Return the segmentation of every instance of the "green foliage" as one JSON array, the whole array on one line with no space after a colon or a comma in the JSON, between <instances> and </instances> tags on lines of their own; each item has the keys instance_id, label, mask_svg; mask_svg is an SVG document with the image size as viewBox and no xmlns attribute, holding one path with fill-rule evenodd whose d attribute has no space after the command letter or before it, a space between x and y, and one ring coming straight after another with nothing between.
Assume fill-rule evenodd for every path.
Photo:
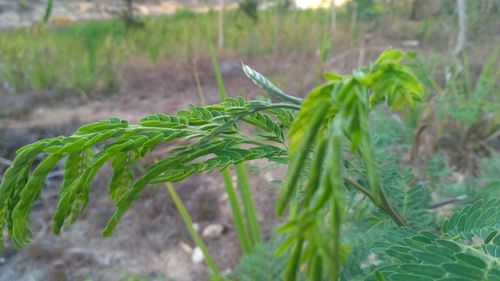
<instances>
[{"instance_id":1,"label":"green foliage","mask_svg":"<svg viewBox=\"0 0 500 281\"><path fill-rule=\"evenodd\" d=\"M166 184L167 190L182 218L191 236L195 243L201 250L204 258L213 275L213 279L217 280L221 278L221 274L216 265L213 258L210 253L201 236L195 229L193 225L193 222L186 208L171 183L167 182Z\"/></svg>"},{"instance_id":2,"label":"green foliage","mask_svg":"<svg viewBox=\"0 0 500 281\"><path fill-rule=\"evenodd\" d=\"M146 185L155 183L180 181L195 173L208 172L252 159L263 158L286 164L287 156L282 144L284 133L281 128L286 127L292 122L293 116L289 109L295 107L284 104L275 104L264 101L248 101L242 98L226 99L223 103L202 107L192 105L190 110L183 110L174 115L157 114L146 116L136 124L130 124L124 120L113 118L86 125L78 129L73 136L59 137L39 141L18 150L14 163L5 173L4 178L0 186L0 226L6 225L16 245L20 246L29 241L29 211L40 194L45 178L61 159L65 159L64 180L59 191L60 199L54 216L53 231L58 234L63 226L73 223L86 206L92 180L101 167L108 162L112 163L113 175L110 181L109 194L118 207L104 230L104 235L109 236L130 205L135 202ZM130 167L161 143L188 139L197 140L172 150L170 157L157 162L149 167L142 176L135 175ZM251 125L264 132L256 137L245 136L239 132L238 121ZM44 158L35 168L34 161L41 154ZM201 162L195 160L202 157L209 157ZM286 122L276 121L278 117ZM245 144L245 148L236 147ZM270 145L264 141L277 144Z\"/></svg>"},{"instance_id":3,"label":"green foliage","mask_svg":"<svg viewBox=\"0 0 500 281\"><path fill-rule=\"evenodd\" d=\"M378 268L375 274L365 280L425 280L500 280L500 239L498 234L500 229L500 202L496 199L487 201L478 201L465 207L461 210L454 213L452 217L443 223L441 235L426 231L419 232L409 229L403 229L386 236L383 242L379 242L376 246L382 253L392 258L387 264Z\"/></svg>"},{"instance_id":4,"label":"green foliage","mask_svg":"<svg viewBox=\"0 0 500 281\"><path fill-rule=\"evenodd\" d=\"M424 132L424 135L433 134L431 141L432 150L439 150L444 153L449 164L455 166L455 170L469 177L473 176L477 179L481 173L478 169L480 165L480 157L493 156L498 153L495 143L496 133L500 127L500 115L497 109L500 99L497 91L500 74L500 66L499 62L500 48L495 48L486 58L482 67L477 68L470 64L467 55L463 55L463 62L455 67L446 67L444 90L440 89L438 85L431 77L427 76L427 83L432 89L437 91L437 95L429 101L428 106L422 108L423 116L420 124L420 129L428 128L429 132ZM429 177L437 178L436 172L444 175L445 170L430 167ZM419 136L415 143L414 149L417 149L423 137Z\"/></svg>"},{"instance_id":5,"label":"green foliage","mask_svg":"<svg viewBox=\"0 0 500 281\"><path fill-rule=\"evenodd\" d=\"M363 20L372 20L376 19L380 12L378 8L375 0L355 0L348 3L348 6L352 11L357 13L359 18Z\"/></svg>"},{"instance_id":6,"label":"green foliage","mask_svg":"<svg viewBox=\"0 0 500 281\"><path fill-rule=\"evenodd\" d=\"M349 253L344 258L340 280L361 280L374 269L374 265L366 264L367 257L373 252L372 244L383 239L384 235L391 231L396 231L397 226L387 218L387 216L364 197L358 196L356 191L352 189L350 183L346 183L346 206L351 206L345 214L342 229L341 240L345 249L349 249ZM381 184L387 192L389 198L395 209L406 218L410 225L418 230L429 229L434 229L433 216L428 210L430 191L424 186L408 187L412 179L408 170L401 168L399 163L390 154L388 157L388 148L378 136L372 134L373 143L377 147L376 156ZM255 252L249 255L244 255L232 276L232 280L279 280L278 276L282 276L286 268L287 254L277 256L273 254L280 246L284 239L283 235L275 235L270 241L266 243ZM364 172L359 172L360 166L355 162L346 167L347 176L360 184L366 184L364 180ZM328 216L327 212L322 212L319 216ZM298 280L304 280L299 273ZM378 133L377 127L372 130Z\"/></svg>"},{"instance_id":7,"label":"green foliage","mask_svg":"<svg viewBox=\"0 0 500 281\"><path fill-rule=\"evenodd\" d=\"M239 203L234 190L232 182L232 176L230 170L228 169L223 170L222 173L230 205L233 218L234 219L238 234L244 252L249 252L253 250L257 244L261 243L261 235L260 226L257 219L257 213L255 209L254 197L250 185L247 169L245 163L239 163L235 165L237 182L241 196L241 200L243 204L243 209L246 219L246 224L244 228L243 223L243 219L241 215L242 211L240 210ZM217 85L221 100L226 99L228 96L216 56L215 52L213 48L210 50L212 63L216 76ZM268 118L259 115L261 123L268 123L273 127L272 120ZM258 127L260 126L259 122L254 122L253 124ZM275 127L276 131L282 129ZM284 135L282 140L284 143Z\"/></svg>"},{"instance_id":8,"label":"green foliage","mask_svg":"<svg viewBox=\"0 0 500 281\"><path fill-rule=\"evenodd\" d=\"M46 5L45 12L43 18L43 22L46 23L48 22L52 14L53 8L53 0L48 0Z\"/></svg>"},{"instance_id":9,"label":"green foliage","mask_svg":"<svg viewBox=\"0 0 500 281\"><path fill-rule=\"evenodd\" d=\"M90 23L76 25L56 31L49 27L41 29L36 34L29 30L5 31L0 34L0 58L1 62L0 66L1 80L8 89L17 92L24 92L35 91L41 94L48 90L58 95L71 91L79 93L97 94L113 92L118 88L121 74L118 70L123 62L124 48L124 43L116 40L120 33L119 27L108 22Z\"/></svg>"},{"instance_id":10,"label":"green foliage","mask_svg":"<svg viewBox=\"0 0 500 281\"><path fill-rule=\"evenodd\" d=\"M316 280L325 274L332 280L337 280L340 275L342 257L347 256L348 248L341 246L341 227L345 211L344 186L348 185L369 198L375 205L386 213L399 225L407 224L394 210L389 203L379 179L370 138L368 117L371 109L384 100L394 110L413 105L415 100L419 100L422 90L419 83L408 68L399 63L405 55L400 51L388 49L371 66L354 71L353 75L343 76L331 73L326 73L327 83L314 89L306 98L297 117L290 130L290 163L283 185L283 191L277 203L277 214L283 214L287 205L294 201L294 196L300 189L300 174L304 171L306 160L310 151L314 148L309 176L304 192L304 197L296 214L291 214L288 220L279 230L283 233L287 233L288 237L277 252L283 253L287 250L291 251L284 280L294 280L300 264L306 265L306 275L309 280ZM343 143L349 140L351 149L363 165L366 184L362 185L344 176L345 165ZM327 213L319 211L327 209Z\"/></svg>"},{"instance_id":11,"label":"green foliage","mask_svg":"<svg viewBox=\"0 0 500 281\"><path fill-rule=\"evenodd\" d=\"M302 99L298 98L288 95L270 81L260 73L248 66L243 64L242 67L244 72L246 76L252 80L256 85L260 87L264 90L272 97L286 101L296 104L302 103Z\"/></svg>"},{"instance_id":12,"label":"green foliage","mask_svg":"<svg viewBox=\"0 0 500 281\"><path fill-rule=\"evenodd\" d=\"M251 281L255 280L264 281L271 281L280 280L286 267L286 256L276 256L274 253L281 243L279 236L275 235L267 242L258 246L253 253L243 256L239 264L229 278L236 281ZM299 278L299 280L303 280L303 278Z\"/></svg>"},{"instance_id":13,"label":"green foliage","mask_svg":"<svg viewBox=\"0 0 500 281\"><path fill-rule=\"evenodd\" d=\"M113 172L109 182L109 195L117 206L103 232L105 236L111 235L124 214L150 184L180 181L194 174L222 170L231 165L255 159L264 159L289 165L276 206L277 215L281 215L288 211L288 217L278 229L279 236L244 256L234 275L235 280L275 280L281 276L288 281L303 278L310 280L361 280L370 273L366 280L451 280L497 280L500 247L499 224L499 200L478 201L456 213L444 223L440 235L429 231L434 227L434 217L427 209L431 198L426 186L410 186L413 181L410 171L400 168L399 163L386 152L399 141L381 137L370 118L374 108L384 102L394 111L412 107L420 98L423 90L411 70L401 62L405 54L397 50L388 49L372 64L355 71L352 75L324 74L328 81L312 90L304 100L289 96L256 71L247 66L243 66L246 75L272 97L289 103L277 103L266 100L249 101L243 98L228 98L217 104L191 107L172 115L158 114L148 115L134 125L116 117L85 125L70 136L44 139L19 149L12 165L8 168L0 185L0 230L7 229L17 247L29 242L29 214L48 174L60 161L64 161L64 178L59 191L60 197L53 220L53 229L56 234L76 220L88 202L92 180L103 165L110 162ZM133 167L159 145L175 141L177 145L168 149L168 154L139 173ZM388 231L392 231L377 246L384 258L376 264L360 264L373 251L372 242L380 239ZM169 189L189 226L189 217L173 189ZM240 130L241 123L252 127L257 133L247 134ZM240 179L246 178L239 169ZM217 272L212 260L209 265Z\"/></svg>"},{"instance_id":14,"label":"green foliage","mask_svg":"<svg viewBox=\"0 0 500 281\"><path fill-rule=\"evenodd\" d=\"M53 231L58 234L63 226L72 224L86 206L92 179L106 162L111 162L113 173L110 182L109 194L116 204L116 209L102 233L106 236L111 235L119 221L148 184L179 181L195 173L208 172L253 159L264 158L285 164L291 158L282 193L277 203L277 213L282 215L288 205L296 205L288 220L279 230L289 234L278 249L278 253L290 252L284 274L286 280L295 280L301 263L307 265L306 277L316 280L325 274L337 280L341 272L341 262L346 259L350 248L341 245L341 227L345 213L344 184L365 195L399 225L407 225L390 205L379 180L369 133L368 112L384 99L394 110L413 105L414 100L418 100L421 90L411 71L399 62L405 54L395 50L386 50L374 64L346 76L330 73L326 75L329 82L313 90L304 101L287 95L257 72L245 66L245 73L257 84L274 96L296 104L247 101L242 98L226 99L223 103L201 107L192 105L190 110L183 110L174 115L155 114L147 116L133 125L124 120L114 118L82 126L71 137L60 137L38 141L19 150L13 164L6 172L0 187L1 226L5 224L17 247L29 241L29 213L48 174L60 160L65 159L64 180L60 190L60 199L53 219ZM131 166L159 144L177 139L192 139L193 143L172 149L170 155L147 168L143 175L136 176ZM364 172L361 176L367 181L360 183L345 177L343 143L349 139L353 154L359 156ZM310 150L315 147L303 200L298 205L292 202L295 194L302 192L301 179ZM241 134L237 122L244 122L265 132L251 137ZM30 175L34 159L41 154L45 156ZM392 195L406 206L413 207L404 196ZM286 129L290 129L290 149L287 154ZM289 109L301 109L296 119ZM100 149L94 148L101 143L106 145Z\"/></svg>"},{"instance_id":15,"label":"green foliage","mask_svg":"<svg viewBox=\"0 0 500 281\"><path fill-rule=\"evenodd\" d=\"M466 126L479 122L485 115L494 114L496 119L500 118L496 107L500 102L500 98L497 92L500 75L500 66L499 62L500 48L496 48L487 58L484 62L484 64L477 78L472 72L472 68L465 55L463 67L456 69L447 69L446 75L446 86L445 91L439 98L439 113L442 118L450 117L452 119L464 124Z\"/></svg>"},{"instance_id":16,"label":"green foliage","mask_svg":"<svg viewBox=\"0 0 500 281\"><path fill-rule=\"evenodd\" d=\"M195 13L187 9L182 9L173 15L157 17L141 18L142 28L127 28L122 19L77 22L63 26L53 22L42 29L24 28L0 31L0 84L7 90L18 93L35 92L43 94L47 91L65 95L85 93L89 96L116 92L120 85L125 61L139 57L147 57L153 62L169 59L191 60L193 56L209 56L205 46L210 42L214 42L217 32L217 12ZM259 22L249 25L247 17L238 16L240 12L228 9L225 13L225 52L241 54L267 54L273 51L275 44L279 44L281 51L308 52L314 48L323 31L317 19L328 14L324 11L298 11L294 14L284 14L281 19L282 24L291 27L280 31L280 36L275 37L274 31L277 24L274 11L269 10L259 11Z\"/></svg>"},{"instance_id":17,"label":"green foliage","mask_svg":"<svg viewBox=\"0 0 500 281\"><path fill-rule=\"evenodd\" d=\"M348 247L350 251L343 265L340 280L351 280L365 276L373 269L373 264L367 262L372 251L372 244L382 239L387 232L396 230L397 226L389 219L385 213L376 207L364 197L358 196L352 184L366 185L365 174L361 161L351 161L346 167L346 176L351 180L345 184L347 188L346 197L346 206L350 206L344 220L341 239L342 243ZM397 137L393 139L391 144L379 136L388 133L379 129L390 121L390 117L384 115L384 119L376 118L373 123L371 138L375 149L374 153L380 178L380 182L386 192L388 198L394 208L408 223L412 227L419 230L435 228L434 215L429 212L428 207L431 200L429 189L423 185L412 186L413 177L411 171L401 167L401 165L389 151L394 149L394 145L399 145ZM377 111L372 116L383 115Z\"/></svg>"},{"instance_id":18,"label":"green foliage","mask_svg":"<svg viewBox=\"0 0 500 281\"><path fill-rule=\"evenodd\" d=\"M498 176L500 173L500 155L495 154L490 157L481 160L480 165L482 173L478 178L474 186L482 186L482 188L477 191L477 196L480 198L500 198L500 177Z\"/></svg>"},{"instance_id":19,"label":"green foliage","mask_svg":"<svg viewBox=\"0 0 500 281\"><path fill-rule=\"evenodd\" d=\"M239 3L239 9L244 12L247 16L255 22L259 21L258 20L258 1L256 0L241 0Z\"/></svg>"},{"instance_id":20,"label":"green foliage","mask_svg":"<svg viewBox=\"0 0 500 281\"><path fill-rule=\"evenodd\" d=\"M123 0L125 6L119 14L119 16L124 23L126 28L132 28L143 27L143 23L137 19L134 12L135 8L133 7L134 1L135 0Z\"/></svg>"}]
</instances>

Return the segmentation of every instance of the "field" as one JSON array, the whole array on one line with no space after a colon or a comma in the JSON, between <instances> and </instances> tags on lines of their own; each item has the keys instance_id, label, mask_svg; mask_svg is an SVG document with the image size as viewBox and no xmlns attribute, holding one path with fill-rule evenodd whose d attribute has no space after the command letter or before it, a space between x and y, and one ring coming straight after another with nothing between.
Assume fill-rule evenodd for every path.
<instances>
[{"instance_id":1,"label":"field","mask_svg":"<svg viewBox=\"0 0 500 281\"><path fill-rule=\"evenodd\" d=\"M296 272L298 280L367 280L374 280L376 267L387 280L422 276L382 269L390 261L373 246L381 243L403 243L390 235L397 232L398 215L415 231L426 230L447 237L440 225L469 203L476 203L478 217L484 201L498 203L500 192L500 114L499 80L500 76L500 3L493 1L468 1L467 43L459 55L454 54L459 29L454 1L443 1L438 13L424 11L415 18L411 0L388 4L383 1L353 1L337 8L335 24L330 9L301 10L274 6L259 10L256 21L234 5L224 11L224 41L220 46L219 9L202 12L183 8L170 15L136 17L132 26L123 18L69 22L55 18L29 26L0 31L0 180L8 179L7 168L13 166L16 150L39 139L71 134L83 125L116 116L136 125L144 116L154 113L174 114L186 108L195 112L191 118L204 110L189 106L219 104L225 95L253 100L260 106L281 106L278 95L264 85L257 85L242 71L242 63L261 73L284 92L305 102L286 104L284 111L257 114L250 105L221 104L216 110L208 106L209 114L223 113L244 123L219 136L221 141L244 139L233 151L239 152L258 146L276 145L286 153L263 157L246 156L245 166L236 160L209 173L188 171L180 177L149 184L123 217L110 238L100 236L122 197L107 190L113 185L119 161L103 165L91 182L88 203L76 221L57 236L52 233L54 213L64 192L58 190L69 180L64 163L54 165L30 208L31 242L19 249L15 247L20 235L9 228L10 204L0 205L0 216L5 218L6 249L0 251L0 280L223 280L280 280L283 272ZM338 165L326 161L330 176L318 175L327 179L337 172L333 167L344 167L331 182L342 182L342 193L331 195L332 207L324 207L313 217L333 239L332 246L306 231L301 235L293 219L307 219L306 183L313 182L315 153L323 136L318 132L301 161L296 160L309 131L322 102L309 109L305 106L312 89L336 79L334 73L356 77L378 71L379 55L389 48L400 49L408 55L401 64L418 82L418 87L403 78L401 95L409 95L399 106L393 98L383 98L387 105L350 108L354 102L343 104L340 96L335 109L345 115L343 131L347 136L326 152ZM159 145L153 152L129 161L133 181L156 163L179 152L178 166L207 161L208 154L184 164L182 152L197 144L197 134ZM475 255L489 263L483 280L495 280L494 273L500 262L487 248L499 246L498 221L489 220L479 236L464 248L484 249L485 253ZM294 267L292 246L279 258L272 254L287 238L296 235L309 242L303 247L327 261L333 266L314 271L306 254ZM201 248L172 192L162 182L171 182L209 250L202 263L194 257ZM276 215L287 187L299 189L286 203L291 206L287 216ZM168 129L205 132L190 118L188 126L168 120ZM236 187L243 215L236 215L227 181ZM396 213L381 200L367 199L376 196L379 181ZM335 257L308 246L330 245ZM347 116L366 109L366 123ZM121 139L117 137L93 148L94 153ZM333 141L340 137L331 126L325 129ZM241 220L248 241L243 240L237 220ZM283 113L300 106L299 115ZM296 120L302 120L304 128L293 129ZM30 160L37 165L42 161L42 154ZM303 162L295 177L289 172ZM390 250L384 254L405 260ZM374 171L380 179L372 181L370 171ZM206 234L207 228L216 228L215 234ZM299 240L288 244L301 249ZM222 149L227 154L232 148L229 144ZM419 98L410 95L417 87ZM339 216L337 206L346 207ZM203 125L215 125L203 118ZM328 151L344 151L340 156ZM388 76L392 82L401 76ZM218 270L210 264L211 255Z\"/></svg>"}]
</instances>

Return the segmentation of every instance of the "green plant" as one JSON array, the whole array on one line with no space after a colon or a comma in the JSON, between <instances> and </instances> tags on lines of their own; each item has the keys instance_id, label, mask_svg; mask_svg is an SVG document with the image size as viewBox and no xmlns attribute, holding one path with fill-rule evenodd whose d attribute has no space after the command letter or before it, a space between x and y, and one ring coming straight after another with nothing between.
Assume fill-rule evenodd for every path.
<instances>
[{"instance_id":1,"label":"green plant","mask_svg":"<svg viewBox=\"0 0 500 281\"><path fill-rule=\"evenodd\" d=\"M258 20L258 1L256 0L243 0L239 2L239 9L245 13L245 15L246 15L255 22L259 21Z\"/></svg>"},{"instance_id":2,"label":"green plant","mask_svg":"<svg viewBox=\"0 0 500 281\"><path fill-rule=\"evenodd\" d=\"M142 28L127 28L121 19L77 22L63 26L48 25L35 29L23 28L0 31L0 84L7 89L21 94L35 92L41 95L51 92L78 95L84 92L90 96L116 92L120 85L124 62L147 56L153 63L170 59L190 61L193 56L202 58L210 56L205 47L206 42L212 42L217 31L217 14L213 12L197 13L187 9L181 9L173 15L141 18ZM225 35L224 54L268 54L272 52L296 52L304 54L315 48L322 35L324 25L317 22L329 14L322 10L298 11L291 13L283 13L277 22L275 10L259 10L259 22L250 25L248 18L240 16L241 12L232 9L225 11ZM277 30L278 26L288 27Z\"/></svg>"},{"instance_id":3,"label":"green plant","mask_svg":"<svg viewBox=\"0 0 500 281\"><path fill-rule=\"evenodd\" d=\"M251 191L246 167L243 163L239 163L235 166L237 177L237 183L240 190L242 202L243 202L244 212L241 211L239 207L239 202L232 183L232 177L229 168L224 169L222 173L231 208L232 213L244 253L248 253L252 251L257 244L261 242L260 226L257 220L257 216L254 205L253 195ZM215 74L216 74L216 80L221 100L228 98L223 79L216 56L214 49L211 47L211 59ZM242 212L246 217L246 226L243 222Z\"/></svg>"},{"instance_id":4,"label":"green plant","mask_svg":"<svg viewBox=\"0 0 500 281\"><path fill-rule=\"evenodd\" d=\"M412 152L414 158L418 149L425 150L426 157L424 164L428 162L431 154L435 154L437 151L444 152L451 165L455 166L455 170L470 178L479 176L479 158L496 154L496 149L492 143L496 133L500 127L500 116L496 108L500 101L496 90L500 73L498 61L500 49L496 48L489 54L480 70L475 71L469 62L467 54L464 54L462 65L455 67L447 67L445 71L445 84L443 90L429 75L425 75L423 66L419 66L427 85L438 93L434 96L430 96L429 100L419 114L420 118ZM423 139L425 135L433 136L426 143Z\"/></svg>"},{"instance_id":5,"label":"green plant","mask_svg":"<svg viewBox=\"0 0 500 281\"><path fill-rule=\"evenodd\" d=\"M255 280L264 281L269 281L280 280L286 267L286 256L278 256L274 255L275 251L283 241L280 239L279 235L274 235L270 240L258 246L254 252L243 256L238 265L230 276L230 279L242 281L251 281Z\"/></svg>"},{"instance_id":6,"label":"green plant","mask_svg":"<svg viewBox=\"0 0 500 281\"><path fill-rule=\"evenodd\" d=\"M433 223L426 209L430 196L424 187L407 188L411 181L410 172L398 170L395 163L381 157L370 129L369 114L374 107L384 101L395 111L413 105L420 97L422 89L411 70L401 62L405 56L401 51L388 49L371 65L354 71L352 75L324 74L328 82L312 90L304 100L286 94L259 73L247 66L243 66L244 73L273 98L284 102L273 102L269 100L247 100L243 98L227 98L217 105L193 106L174 115L156 114L146 116L136 124L115 118L84 125L71 136L43 139L18 150L12 165L8 168L0 185L0 227L6 229L18 248L29 241L29 214L48 174L64 158L64 178L59 193L60 197L53 219L53 230L57 235L64 226L72 224L82 212L88 201L92 179L105 163L110 162L113 172L109 186L109 195L117 206L103 232L104 237L110 236L125 213L149 184L180 181L194 174L218 170L223 171L231 165L239 165L253 159L264 159L289 165L276 206L278 216L288 212L287 220L278 229L280 241L275 252L284 256L271 258L282 264L279 274L286 280L296 280L304 277L308 280L337 280L367 274L359 265L355 266L356 258L365 255L371 241L388 228L403 227L426 228ZM491 231L483 237L485 242L497 241L495 225L499 220L495 207L496 200L458 213L445 226L447 233L452 229L458 229L484 209L488 209L480 226ZM130 166L139 161L158 145L176 140L182 145L171 149L168 156L152 164L137 176ZM245 238L254 250L250 255L267 255L258 244L249 215L255 212L246 202L244 206L250 235ZM249 189L244 168L236 166L243 200L251 198L251 193L245 195L243 189ZM192 227L189 216L173 189L168 188L188 228ZM257 133L248 134L240 130L239 122L256 128ZM217 280L221 278L214 262L210 259L209 264ZM362 240L367 237L351 235L359 230L372 236L367 242ZM242 214L233 211L236 224L243 224ZM377 278L384 280L384 270L380 269ZM496 270L496 259L487 266ZM222 94L222 78L218 77ZM193 237L196 241L197 234L191 229ZM196 244L204 245L199 238ZM227 188L229 194L235 189Z\"/></svg>"},{"instance_id":7,"label":"green plant","mask_svg":"<svg viewBox=\"0 0 500 281\"><path fill-rule=\"evenodd\" d=\"M496 48L485 60L482 68L478 74L473 73L473 69L468 60L467 55L464 55L463 67L449 68L445 72L446 80L446 86L443 93L440 95L439 106L441 117L449 116L452 119L460 122L460 126L466 127L473 124L481 121L485 115L496 113L496 106L500 100L499 99L496 90L500 76L500 67L498 60L500 53L500 48ZM462 129L467 131L467 128Z\"/></svg>"},{"instance_id":8,"label":"green plant","mask_svg":"<svg viewBox=\"0 0 500 281\"><path fill-rule=\"evenodd\" d=\"M169 194L181 215L182 218L189 232L196 244L201 250L206 261L210 269L213 274L215 279L221 278L221 275L213 258L210 254L207 247L203 241L201 236L195 229L191 218L189 214L182 201L176 192L172 184L170 183L166 183L167 190Z\"/></svg>"},{"instance_id":9,"label":"green plant","mask_svg":"<svg viewBox=\"0 0 500 281\"><path fill-rule=\"evenodd\" d=\"M48 0L46 5L45 12L43 18L43 22L47 24L52 14L53 8L53 0Z\"/></svg>"},{"instance_id":10,"label":"green plant","mask_svg":"<svg viewBox=\"0 0 500 281\"><path fill-rule=\"evenodd\" d=\"M364 280L376 280L380 281L387 280L418 280L422 281L441 280L459 280L463 281L470 280L500 280L500 274L500 228L498 223L500 219L500 202L496 200L484 201L480 200L454 213L452 217L443 223L441 233L437 234L429 231L417 231L410 229L403 229L386 235L384 241L374 245L381 253L392 258L388 264L378 268L373 275Z\"/></svg>"}]
</instances>

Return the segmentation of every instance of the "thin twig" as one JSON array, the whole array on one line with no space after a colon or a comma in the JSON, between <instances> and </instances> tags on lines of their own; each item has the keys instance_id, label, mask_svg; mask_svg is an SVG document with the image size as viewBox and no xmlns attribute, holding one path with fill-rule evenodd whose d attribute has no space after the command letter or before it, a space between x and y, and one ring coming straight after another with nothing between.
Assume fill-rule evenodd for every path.
<instances>
[{"instance_id":1,"label":"thin twig","mask_svg":"<svg viewBox=\"0 0 500 281\"><path fill-rule=\"evenodd\" d=\"M442 200L434 203L429 206L428 209L434 209L450 204L467 199L468 196L466 195L460 195L460 196L448 198Z\"/></svg>"},{"instance_id":2,"label":"thin twig","mask_svg":"<svg viewBox=\"0 0 500 281\"><path fill-rule=\"evenodd\" d=\"M8 166L12 165L13 162L11 160L1 157L0 158L0 164L2 164L6 166Z\"/></svg>"},{"instance_id":3,"label":"thin twig","mask_svg":"<svg viewBox=\"0 0 500 281\"><path fill-rule=\"evenodd\" d=\"M362 186L353 179L349 177L345 176L343 178L345 182L347 182L350 186L363 194L371 200L373 201L375 200L372 193L368 190Z\"/></svg>"}]
</instances>

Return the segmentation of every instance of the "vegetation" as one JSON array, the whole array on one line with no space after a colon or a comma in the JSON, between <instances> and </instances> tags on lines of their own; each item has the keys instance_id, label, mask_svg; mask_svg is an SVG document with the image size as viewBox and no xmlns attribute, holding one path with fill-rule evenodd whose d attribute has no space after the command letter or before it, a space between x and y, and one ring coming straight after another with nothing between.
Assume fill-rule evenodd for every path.
<instances>
[{"instance_id":1,"label":"vegetation","mask_svg":"<svg viewBox=\"0 0 500 281\"><path fill-rule=\"evenodd\" d=\"M19 247L29 241L29 214L48 174L64 158L64 179L59 192L60 199L53 218L53 230L56 234L75 221L87 205L92 179L106 162L112 162L113 173L109 187L109 195L117 205L103 232L103 236L110 236L125 213L149 184L180 181L194 174L226 169L229 165L260 158L289 165L276 208L278 216L288 211L288 219L277 231L286 233L275 254L287 256L283 274L284 280L295 280L303 274L298 269L304 266L307 280L337 280L350 269L342 266L356 249L344 242L344 222L349 210L357 210L356 203L346 200L358 193L370 200L375 208L402 229L385 241L385 253L397 259L373 271L377 280L428 279L459 275L466 280L496 280L500 271L497 254L498 213L496 201L479 201L457 213L444 224L442 235L405 228L419 224L427 211L411 213L409 208L422 207L425 191L417 188L402 191L401 197L396 194L386 195L388 191L379 175L384 172L377 163L368 120L370 110L384 100L394 111L413 106L421 98L422 88L409 68L400 63L405 54L396 50L387 50L371 65L346 76L326 72L327 83L312 90L304 101L286 94L249 66L244 66L245 73L257 84L284 103L233 98L228 98L219 104L204 106L193 106L174 115L155 114L147 116L135 124L116 118L85 125L77 130L73 136L44 139L19 149L0 186L1 225L6 227L15 244ZM170 150L170 156L151 165L140 176L134 171L133 165L161 143L177 140L191 141ZM192 221L171 185L168 189L197 243L204 252L215 279L223 278L199 236L192 228ZM247 123L263 133L248 135L239 130L238 122ZM457 238L471 240L475 235L481 238L480 248L454 242ZM33 162L41 154L45 156L37 166ZM473 268L463 277L464 266ZM251 195L242 192L243 202Z\"/></svg>"},{"instance_id":2,"label":"vegetation","mask_svg":"<svg viewBox=\"0 0 500 281\"><path fill-rule=\"evenodd\" d=\"M152 18L134 18L134 22L139 21L143 24L143 28L128 28L121 19L75 23L67 26L58 26L35 29L27 28L0 33L0 82L13 92L33 91L41 93L48 90L58 92L62 96L69 94L78 94L82 92L91 95L116 92L120 84L123 64L130 57L147 56L153 63L163 59L182 58L186 60L193 56L204 53L206 42L213 42L217 34L217 14L213 12L197 14L189 10L180 10L175 15ZM274 13L270 11L262 11L260 21L256 24L248 24L251 19L244 17L237 11L226 11L226 17L224 51L241 54L263 54L272 52L277 45L284 51L293 51L304 52L314 50L322 31L318 18L327 18L328 14L324 12L310 11L298 12L297 16L289 14L281 19L281 24L294 29L283 30L279 35L274 33Z\"/></svg>"},{"instance_id":3,"label":"vegetation","mask_svg":"<svg viewBox=\"0 0 500 281\"><path fill-rule=\"evenodd\" d=\"M115 208L102 225L105 238L123 230L118 224L142 196L161 198L146 191L160 183L177 210L191 240L202 253L212 281L260 280L451 281L500 281L500 125L498 85L500 48L488 46L499 37L487 38L478 33L497 34L499 1L397 1L353 0L338 8L311 10L294 10L289 1L276 1L275 6L261 10L256 0L241 0L237 9L197 13L183 8L171 16L139 17L134 11L133 0L124 0L126 7L117 19L58 25L51 17L56 1L49 0L36 26L0 32L0 86L13 94L38 93L40 100L47 100L47 93L55 93L57 98L78 93L84 96L115 93L120 87L125 64L147 58L152 65L173 60L192 63L200 105L191 104L175 113L148 114L135 123L116 117L82 125L72 135L44 138L19 148L11 161L0 156L0 164L9 168L0 171L0 247L21 248L32 241L32 215L46 183L61 168L55 207L49 218L55 235L87 216L84 212L93 200L98 172L107 176L107 195ZM238 241L238 264L228 272L219 261L219 253L197 228L187 202L183 202L177 182L208 173L217 174L224 185L231 230ZM242 64L243 73L262 91L264 97L231 96L227 91L217 56L251 59L257 56L286 53L288 57L307 54L308 78L315 86L305 95L293 96L248 65ZM264 161L287 168L283 178L271 181L277 188L274 210L280 224L264 225L254 183L246 165ZM200 56L211 59L220 100L214 103L213 96L205 96L196 63ZM380 46L413 44L416 39L419 52L406 52L390 48L382 52L370 65L362 66ZM122 274L118 280L171 280L165 274ZM327 71L342 63L343 58L356 69L347 75ZM302 61L290 63L275 57L272 63L303 70ZM223 38L223 44L216 51L211 43ZM281 85L292 88L293 81L279 81ZM336 49L349 49L336 55Z\"/></svg>"}]
</instances>

